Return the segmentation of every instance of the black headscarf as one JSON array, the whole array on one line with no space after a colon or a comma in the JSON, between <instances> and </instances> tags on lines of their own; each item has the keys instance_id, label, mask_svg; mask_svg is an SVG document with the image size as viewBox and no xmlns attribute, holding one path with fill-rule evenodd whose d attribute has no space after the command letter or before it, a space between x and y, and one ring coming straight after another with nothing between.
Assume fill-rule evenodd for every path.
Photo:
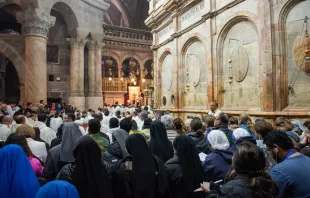
<instances>
[{"instance_id":1,"label":"black headscarf","mask_svg":"<svg viewBox=\"0 0 310 198\"><path fill-rule=\"evenodd\" d=\"M176 154L179 160L180 164L182 168L183 176L183 181L185 185L185 190L188 192L194 192L194 190L200 187L200 185L203 181L204 172L203 171L201 162L197 153L197 152L195 144L191 138L185 135L180 135L175 138L175 139L173 143L175 149L177 153Z\"/></svg>"},{"instance_id":2,"label":"black headscarf","mask_svg":"<svg viewBox=\"0 0 310 198\"><path fill-rule=\"evenodd\" d=\"M73 153L76 160L74 169L72 175L72 182L77 189L81 198L88 198L92 197L103 198L113 198L113 196L107 171L103 165L101 161L101 151L94 139L89 136L83 136L78 140L77 145Z\"/></svg>"},{"instance_id":3,"label":"black headscarf","mask_svg":"<svg viewBox=\"0 0 310 198\"><path fill-rule=\"evenodd\" d=\"M112 136L113 141L118 143L120 148L122 152L122 157L124 158L128 156L128 153L126 149L126 140L129 135L126 131L122 129L118 129L118 130L113 131Z\"/></svg>"},{"instance_id":4,"label":"black headscarf","mask_svg":"<svg viewBox=\"0 0 310 198\"><path fill-rule=\"evenodd\" d=\"M150 136L151 140L150 141L150 148L152 153L161 159L164 163L168 161L169 159L173 157L173 148L172 144L168 139L166 130L164 124L159 121L154 121L151 123Z\"/></svg>"},{"instance_id":5,"label":"black headscarf","mask_svg":"<svg viewBox=\"0 0 310 198\"><path fill-rule=\"evenodd\" d=\"M126 140L126 148L128 152L132 158L132 185L133 183L132 189L134 197L153 197L156 190L156 179L157 181L156 174L157 170L156 163L152 154L149 149L143 136L139 134L134 134L129 136Z\"/></svg>"}]
</instances>

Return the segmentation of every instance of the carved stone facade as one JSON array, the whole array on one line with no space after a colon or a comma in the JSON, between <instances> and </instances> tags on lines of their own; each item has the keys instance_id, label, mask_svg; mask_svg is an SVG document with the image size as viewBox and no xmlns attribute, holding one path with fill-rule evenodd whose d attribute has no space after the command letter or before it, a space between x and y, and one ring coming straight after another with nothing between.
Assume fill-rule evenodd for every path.
<instances>
[{"instance_id":1,"label":"carved stone facade","mask_svg":"<svg viewBox=\"0 0 310 198\"><path fill-rule=\"evenodd\" d=\"M310 31L310 19L308 21L310 1L296 0L270 1L238 0L150 0L149 16L145 23L153 30L153 48L155 75L155 106L161 110L169 110L175 114L184 117L198 113L208 113L209 105L214 101L218 101L222 110L234 115L246 112L254 116L272 118L277 116L300 117L305 117L310 114L310 103L309 96L310 79L307 68L310 67L310 54L305 53L310 50L310 43L306 33Z\"/></svg>"},{"instance_id":2,"label":"carved stone facade","mask_svg":"<svg viewBox=\"0 0 310 198\"><path fill-rule=\"evenodd\" d=\"M136 71L139 76L137 84L141 89L150 82L142 83L145 71L144 64L152 62L152 52L150 48L152 41L152 34L146 31L107 25L103 26L104 15L112 2L101 0L37 0L17 1L5 0L0 3L1 12L6 11L4 15L12 18L17 30L1 31L0 36L0 53L10 60L15 67L20 83L20 102L31 102L36 106L41 99L51 103L69 103L81 110L91 108L96 109L103 105L103 94L112 89L119 89L118 98L123 98L124 103L124 95L127 91L127 86L122 85L129 79L120 80L124 61L128 64L128 60L135 60L139 68ZM118 84L112 86L111 82L103 76L106 68L103 59L108 56L116 62L116 78L113 82ZM131 23L127 26L134 27L141 26L140 22ZM133 5L129 5L128 10L135 11ZM14 35L2 34L6 32L14 32ZM134 6L139 6L138 0ZM136 14L132 20L141 14Z\"/></svg>"}]
</instances>

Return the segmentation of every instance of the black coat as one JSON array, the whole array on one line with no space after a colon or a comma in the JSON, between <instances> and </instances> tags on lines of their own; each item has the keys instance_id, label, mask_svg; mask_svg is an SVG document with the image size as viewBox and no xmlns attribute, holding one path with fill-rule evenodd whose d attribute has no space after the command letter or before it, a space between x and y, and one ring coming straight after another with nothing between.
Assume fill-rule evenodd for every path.
<instances>
[{"instance_id":1,"label":"black coat","mask_svg":"<svg viewBox=\"0 0 310 198\"><path fill-rule=\"evenodd\" d=\"M113 143L108 146L110 147L108 147L106 152L103 154L102 159L102 160L107 162L110 163L114 163L122 159L123 159L122 152L122 151L118 143L119 142L113 142Z\"/></svg>"},{"instance_id":2,"label":"black coat","mask_svg":"<svg viewBox=\"0 0 310 198\"><path fill-rule=\"evenodd\" d=\"M202 153L208 154L212 152L212 151L211 147L207 143L205 139L205 136L203 135L201 135L197 133L190 133L186 135L189 136L194 142L196 146L196 148L198 152L199 153L204 152Z\"/></svg>"},{"instance_id":3,"label":"black coat","mask_svg":"<svg viewBox=\"0 0 310 198\"><path fill-rule=\"evenodd\" d=\"M223 198L237 198L235 197L242 198L252 198L255 191L256 190L252 189L251 188L241 176L237 176L236 178L229 182L225 184L220 188L218 185L211 183L211 187L210 185L211 190L216 190L218 193L218 197ZM209 196L212 197L214 196Z\"/></svg>"},{"instance_id":4,"label":"black coat","mask_svg":"<svg viewBox=\"0 0 310 198\"><path fill-rule=\"evenodd\" d=\"M185 185L183 181L183 174L182 169L177 156L174 157L166 162L165 165L166 170L168 178L169 184L169 189L170 187L169 193L171 198L191 198L206 197L203 195L205 194L201 192L199 193L190 193L185 191Z\"/></svg>"},{"instance_id":5,"label":"black coat","mask_svg":"<svg viewBox=\"0 0 310 198\"><path fill-rule=\"evenodd\" d=\"M231 146L232 144L233 146L234 142L232 138L232 134L233 134L231 130L228 128L228 124L226 125L220 125L217 129L225 133L226 136Z\"/></svg>"},{"instance_id":6,"label":"black coat","mask_svg":"<svg viewBox=\"0 0 310 198\"><path fill-rule=\"evenodd\" d=\"M64 166L59 173L56 178L56 180L62 180L66 181L70 183L72 183L72 175L75 165L73 164L68 164ZM103 166L104 166L109 176L110 179L111 177L111 173L112 169L110 164L105 162L103 162Z\"/></svg>"}]
</instances>

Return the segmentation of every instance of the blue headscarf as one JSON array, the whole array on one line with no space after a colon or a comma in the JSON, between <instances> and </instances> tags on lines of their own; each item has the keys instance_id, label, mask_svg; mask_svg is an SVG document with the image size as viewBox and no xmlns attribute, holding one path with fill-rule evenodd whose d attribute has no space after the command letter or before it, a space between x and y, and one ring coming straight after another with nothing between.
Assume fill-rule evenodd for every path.
<instances>
[{"instance_id":1,"label":"blue headscarf","mask_svg":"<svg viewBox=\"0 0 310 198\"><path fill-rule=\"evenodd\" d=\"M79 195L77 189L71 184L65 181L57 180L55 181L50 182L42 187L41 187L36 196L36 198L79 198Z\"/></svg>"},{"instance_id":2,"label":"blue headscarf","mask_svg":"<svg viewBox=\"0 0 310 198\"><path fill-rule=\"evenodd\" d=\"M3 147L5 148L0 149L0 189L1 197L14 198L21 198L19 197L28 198L34 198L36 194L40 187L38 180L34 172L26 155L21 147L13 144Z\"/></svg>"}]
</instances>

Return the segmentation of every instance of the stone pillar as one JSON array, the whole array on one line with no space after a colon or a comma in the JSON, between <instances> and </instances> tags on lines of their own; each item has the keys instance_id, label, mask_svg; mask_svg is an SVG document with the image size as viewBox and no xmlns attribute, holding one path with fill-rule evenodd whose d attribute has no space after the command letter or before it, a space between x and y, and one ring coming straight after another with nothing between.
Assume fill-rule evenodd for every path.
<instances>
[{"instance_id":1,"label":"stone pillar","mask_svg":"<svg viewBox=\"0 0 310 198\"><path fill-rule=\"evenodd\" d=\"M55 23L55 18L36 9L31 9L23 12L17 13L17 17L18 21L22 24L22 33L24 37L25 43L25 73L24 80L25 78L24 93L24 101L28 102L32 102L34 106L38 106L40 100L47 101L47 64L46 55L47 37L49 30Z\"/></svg>"},{"instance_id":2,"label":"stone pillar","mask_svg":"<svg viewBox=\"0 0 310 198\"><path fill-rule=\"evenodd\" d=\"M90 41L88 46L89 48L89 61L88 65L89 85L89 94L87 98L87 102L88 108L92 109L96 109L103 106L102 84L103 83L102 78L102 54L101 49L103 45L101 41L101 36L96 36L97 39L94 41ZM92 37L94 37L94 34L92 34Z\"/></svg>"},{"instance_id":3,"label":"stone pillar","mask_svg":"<svg viewBox=\"0 0 310 198\"><path fill-rule=\"evenodd\" d=\"M66 39L69 41L71 50L70 61L70 85L69 104L70 104L78 109L82 111L85 110L85 104L84 83L84 54L85 40L80 38L69 38L71 39Z\"/></svg>"},{"instance_id":4,"label":"stone pillar","mask_svg":"<svg viewBox=\"0 0 310 198\"><path fill-rule=\"evenodd\" d=\"M121 74L122 65L119 65L118 68L118 77L121 78L122 77Z\"/></svg>"}]
</instances>

